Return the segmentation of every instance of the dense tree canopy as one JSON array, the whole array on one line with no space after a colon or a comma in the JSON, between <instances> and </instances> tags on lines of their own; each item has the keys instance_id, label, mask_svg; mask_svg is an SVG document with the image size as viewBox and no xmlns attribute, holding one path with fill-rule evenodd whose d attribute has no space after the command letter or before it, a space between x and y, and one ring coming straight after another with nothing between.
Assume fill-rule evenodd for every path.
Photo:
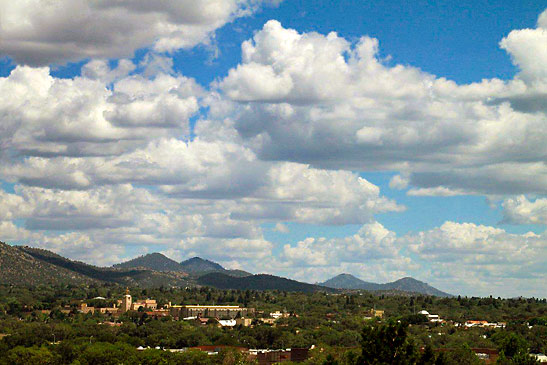
<instances>
[{"instance_id":1,"label":"dense tree canopy","mask_svg":"<svg viewBox=\"0 0 547 365\"><path fill-rule=\"evenodd\" d=\"M161 287L153 289L131 288L134 298L155 298L161 307L167 303L243 305L256 308L258 317L277 310L295 314L278 320L275 326L263 324L256 318L253 327L219 328L214 321L204 327L190 321L176 321L169 317L158 319L141 312L128 312L118 318L107 314L80 314L76 308L83 301L96 306L110 306L123 295L125 288L118 286L50 286L28 287L0 286L0 355L0 364L32 363L37 364L106 364L119 362L140 364L193 363L236 363L242 360L240 353L227 350L215 356L207 356L204 352L191 350L174 354L162 349L183 349L201 345L222 345L269 349L290 348L312 348L308 362L314 364L472 364L479 360L471 348L499 349L501 364L523 364L534 363L529 353L547 352L546 301L532 298L499 299L493 298L439 298L423 296L392 296L371 294L366 292L326 293L290 293L277 291L219 290L205 287L181 289ZM506 329L466 328L457 325L469 319L507 322ZM432 323L414 311L422 309L438 314L448 322L443 324ZM385 310L384 319L368 319L372 308ZM138 346L161 349L137 351ZM108 326L103 322L118 322L117 326Z\"/></svg>"}]
</instances>

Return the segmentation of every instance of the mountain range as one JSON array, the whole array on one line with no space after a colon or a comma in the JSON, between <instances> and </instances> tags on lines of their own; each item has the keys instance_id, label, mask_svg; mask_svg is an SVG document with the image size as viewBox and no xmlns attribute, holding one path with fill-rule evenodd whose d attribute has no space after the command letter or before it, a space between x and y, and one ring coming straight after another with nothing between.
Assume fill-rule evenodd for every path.
<instances>
[{"instance_id":1,"label":"mountain range","mask_svg":"<svg viewBox=\"0 0 547 365\"><path fill-rule=\"evenodd\" d=\"M57 283L62 284L89 284L95 282L95 280L79 273L50 263L46 261L36 259L31 255L19 248L8 245L0 241L0 282L4 284L21 285L28 285L53 284Z\"/></svg>"},{"instance_id":2,"label":"mountain range","mask_svg":"<svg viewBox=\"0 0 547 365\"><path fill-rule=\"evenodd\" d=\"M390 283L378 284L363 281L350 274L341 274L320 284L310 284L272 275L262 274L254 275L241 270L229 270L212 261L196 257L183 261L179 263L159 253L148 254L110 267L99 267L66 258L47 250L23 246L13 246L0 242L0 284L24 285L55 284L61 283L78 285L107 283L128 286L150 287L169 286L188 286L195 285L212 286L220 289L263 290L274 290L308 292L324 291L333 292L342 289L357 289L375 291L413 292L444 297L451 295L412 278L404 278Z\"/></svg>"},{"instance_id":3,"label":"mountain range","mask_svg":"<svg viewBox=\"0 0 547 365\"><path fill-rule=\"evenodd\" d=\"M452 295L437 289L424 282L408 277L403 278L395 281L383 284L372 283L364 281L350 274L340 274L324 282L317 284L322 286L339 289L353 289L373 291L395 290L400 291L411 292L442 297L450 297Z\"/></svg>"},{"instance_id":4,"label":"mountain range","mask_svg":"<svg viewBox=\"0 0 547 365\"><path fill-rule=\"evenodd\" d=\"M68 259L46 250L24 246L11 246L0 242L0 283L18 285L61 284L72 284L76 285L98 283L108 283L126 286L154 287L165 286L185 286L189 284L186 274L171 272L161 272L143 269L123 269L99 267Z\"/></svg>"},{"instance_id":5,"label":"mountain range","mask_svg":"<svg viewBox=\"0 0 547 365\"><path fill-rule=\"evenodd\" d=\"M226 269L219 264L209 260L203 259L198 257L194 257L179 263L171 259L160 253L151 253L136 258L113 266L115 268L131 269L142 268L162 272L178 272L187 274L194 277L198 277L208 273L216 272L223 273L227 275L239 277L250 276L251 274L242 270L232 270Z\"/></svg>"}]
</instances>

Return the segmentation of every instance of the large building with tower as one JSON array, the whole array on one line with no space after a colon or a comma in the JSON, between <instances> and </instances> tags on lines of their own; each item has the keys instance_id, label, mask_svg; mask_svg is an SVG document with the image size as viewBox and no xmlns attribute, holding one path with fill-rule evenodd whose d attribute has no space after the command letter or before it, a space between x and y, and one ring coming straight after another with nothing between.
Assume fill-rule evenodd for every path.
<instances>
[{"instance_id":1,"label":"large building with tower","mask_svg":"<svg viewBox=\"0 0 547 365\"><path fill-rule=\"evenodd\" d=\"M209 305L175 305L170 308L171 316L179 319L192 317L213 318L228 318L245 317L254 315L254 308L244 308L237 306L219 305L221 306Z\"/></svg>"},{"instance_id":2,"label":"large building with tower","mask_svg":"<svg viewBox=\"0 0 547 365\"><path fill-rule=\"evenodd\" d=\"M125 294L122 300L121 306L120 308L122 312L126 312L131 310L132 302L132 298L129 292L129 289L127 289Z\"/></svg>"},{"instance_id":3,"label":"large building with tower","mask_svg":"<svg viewBox=\"0 0 547 365\"><path fill-rule=\"evenodd\" d=\"M157 304L156 300L152 299L148 299L136 301L133 301L128 289L127 288L126 293L121 301L120 305L120 309L122 312L133 311L137 311L141 308L145 310L157 310Z\"/></svg>"}]
</instances>

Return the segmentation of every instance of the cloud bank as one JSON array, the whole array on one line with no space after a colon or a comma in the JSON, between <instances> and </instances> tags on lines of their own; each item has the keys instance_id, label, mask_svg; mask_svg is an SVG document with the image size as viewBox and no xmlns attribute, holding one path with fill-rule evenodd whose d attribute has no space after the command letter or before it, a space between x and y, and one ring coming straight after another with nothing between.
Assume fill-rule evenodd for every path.
<instances>
[{"instance_id":1,"label":"cloud bank","mask_svg":"<svg viewBox=\"0 0 547 365\"><path fill-rule=\"evenodd\" d=\"M353 43L335 34L300 33L272 19L242 46L242 62L207 87L174 70L169 52L209 42L217 29L235 18L251 14L264 4L259 1L144 2L66 1L56 2L32 1L0 3L0 52L19 63L10 74L0 78L0 182L0 240L40 246L80 260L106 265L146 252L161 251L178 260L196 254L242 269L280 274L308 281L320 281L340 272L351 272L369 281L388 281L411 275L452 292L480 295L537 295L545 292L546 234L515 234L496 227L448 221L436 228L400 235L381 224L380 214L405 212L406 206L386 196L380 188L358 174L364 171L397 171L388 187L405 191L409 197L432 196L483 195L502 202L503 223L545 225L547 178L547 76L546 69L547 11L540 15L536 29L514 30L499 42L520 70L511 81L494 79L462 85L407 65L392 65L380 56L379 40L365 36ZM356 233L336 238L310 236L297 242L268 240L268 226L280 236L291 236L293 224L324 226L359 225ZM53 76L50 64L87 59L78 76L63 78ZM142 47L151 47L140 63L126 58Z\"/></svg>"},{"instance_id":2,"label":"cloud bank","mask_svg":"<svg viewBox=\"0 0 547 365\"><path fill-rule=\"evenodd\" d=\"M144 0L116 1L104 0L64 0L60 1L32 0L15 1L4 0L0 2L0 54L12 57L17 63L38 66L92 58L120 58L132 56L135 50L150 47L157 52L169 52L209 42L214 35L214 31L236 18L250 15L264 4L276 4L280 2L275 0L192 0L170 1L162 0L151 2Z\"/></svg>"},{"instance_id":3,"label":"cloud bank","mask_svg":"<svg viewBox=\"0 0 547 365\"><path fill-rule=\"evenodd\" d=\"M499 43L521 70L514 79L507 81L495 79L464 85L425 72L410 66L391 65L379 57L379 40L364 36L354 45L336 34L301 33L285 28L277 21L271 20L251 39L242 45L242 63L232 70L217 86L238 106L234 126L238 133L260 158L273 161L288 160L330 169L377 170L400 170L408 176L411 184L420 189L417 195L451 195L447 192L493 194L543 194L547 192L546 146L544 142L547 138L547 84L545 47L547 31L542 13L536 29L515 30Z\"/></svg>"}]
</instances>

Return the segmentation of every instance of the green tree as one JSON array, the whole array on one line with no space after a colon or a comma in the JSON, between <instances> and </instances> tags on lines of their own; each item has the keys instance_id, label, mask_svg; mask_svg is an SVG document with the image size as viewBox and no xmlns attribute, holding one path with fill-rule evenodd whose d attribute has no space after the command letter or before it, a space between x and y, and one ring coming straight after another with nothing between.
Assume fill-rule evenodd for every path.
<instances>
[{"instance_id":1,"label":"green tree","mask_svg":"<svg viewBox=\"0 0 547 365\"><path fill-rule=\"evenodd\" d=\"M61 361L56 355L52 353L45 347L31 347L27 348L19 346L9 351L6 357L6 364L21 365L26 365L30 364L37 365L50 365L57 364Z\"/></svg>"},{"instance_id":2,"label":"green tree","mask_svg":"<svg viewBox=\"0 0 547 365\"><path fill-rule=\"evenodd\" d=\"M529 347L527 341L519 335L513 332L506 334L498 340L500 354L497 363L507 365L529 365L540 363L530 356L529 351Z\"/></svg>"},{"instance_id":3,"label":"green tree","mask_svg":"<svg viewBox=\"0 0 547 365\"><path fill-rule=\"evenodd\" d=\"M212 359L207 353L200 350L189 350L182 353L178 354L172 358L170 364L181 365L195 365L193 364L202 365L207 365L212 364Z\"/></svg>"},{"instance_id":4,"label":"green tree","mask_svg":"<svg viewBox=\"0 0 547 365\"><path fill-rule=\"evenodd\" d=\"M97 342L90 345L82 352L78 359L81 364L92 365L107 365L130 364L138 363L137 358L137 351L129 345L122 343L111 344L107 343Z\"/></svg>"},{"instance_id":5,"label":"green tree","mask_svg":"<svg viewBox=\"0 0 547 365\"><path fill-rule=\"evenodd\" d=\"M482 365L483 363L471 349L468 345L463 345L458 347L451 351L442 353L436 360L435 364L442 365L459 365L463 364L470 365Z\"/></svg>"},{"instance_id":6,"label":"green tree","mask_svg":"<svg viewBox=\"0 0 547 365\"><path fill-rule=\"evenodd\" d=\"M394 322L374 327L370 326L364 326L362 333L361 348L362 352L358 360L359 364L381 365L385 364L400 365L415 364L417 356L416 348L411 340L407 337L407 325L400 323L392 323Z\"/></svg>"},{"instance_id":7,"label":"green tree","mask_svg":"<svg viewBox=\"0 0 547 365\"><path fill-rule=\"evenodd\" d=\"M174 355L168 352L163 351L159 350L144 350L146 351L141 351L138 355L139 364L144 365L167 365L173 362Z\"/></svg>"}]
</instances>

